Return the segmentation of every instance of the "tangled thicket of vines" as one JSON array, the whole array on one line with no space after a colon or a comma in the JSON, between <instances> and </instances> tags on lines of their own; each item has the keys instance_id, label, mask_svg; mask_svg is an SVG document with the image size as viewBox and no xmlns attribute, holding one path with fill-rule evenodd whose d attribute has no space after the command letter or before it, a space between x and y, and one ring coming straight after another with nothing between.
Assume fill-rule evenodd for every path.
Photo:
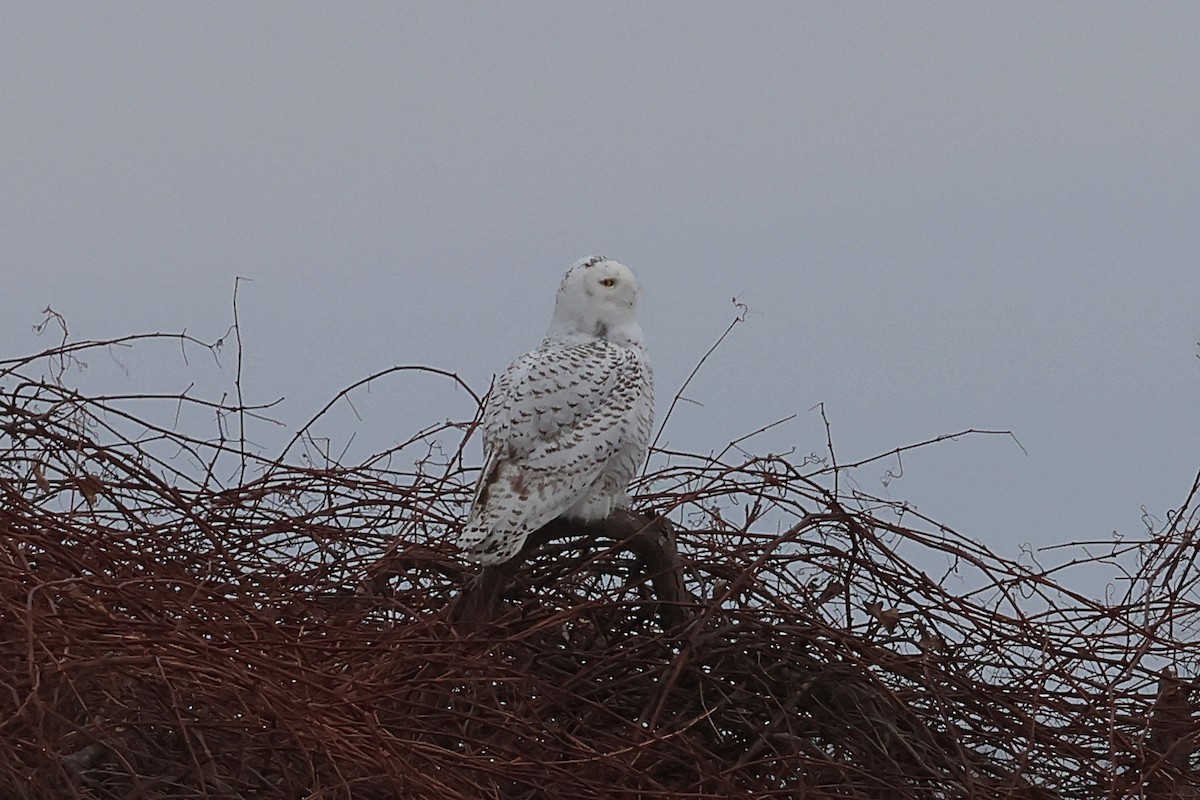
<instances>
[{"instance_id":1,"label":"tangled thicket of vines","mask_svg":"<svg viewBox=\"0 0 1200 800\"><path fill-rule=\"evenodd\" d=\"M96 343L65 343L44 354L0 362L0 796L28 798L286 797L291 798L1067 798L1200 796L1195 685L1200 660L1196 485L1162 531L1080 551L1079 559L1125 580L1123 596L1100 601L1070 590L1056 572L1014 562L899 505L844 489L835 479L846 467L730 452L714 458L660 450L638 486L637 513L605 527L548 529L535 549L505 571L481 576L457 559L452 543L474 475L462 456L471 425L446 424L357 464L266 456L225 432L254 409L178 396L156 398L169 408L196 407L216 417L210 434L152 422L143 411L147 398L85 397L65 385L62 366ZM635 546L653 527L656 545Z\"/></svg>"}]
</instances>

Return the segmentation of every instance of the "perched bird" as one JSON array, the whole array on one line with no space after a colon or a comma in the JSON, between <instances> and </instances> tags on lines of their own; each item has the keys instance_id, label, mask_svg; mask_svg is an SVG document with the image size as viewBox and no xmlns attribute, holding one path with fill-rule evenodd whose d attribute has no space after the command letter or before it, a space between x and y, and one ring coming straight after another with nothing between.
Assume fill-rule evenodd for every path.
<instances>
[{"instance_id":1,"label":"perched bird","mask_svg":"<svg viewBox=\"0 0 1200 800\"><path fill-rule=\"evenodd\" d=\"M530 533L559 516L588 521L604 519L615 509L629 506L627 489L647 452L653 419L653 380L637 319L641 291L630 268L602 255L580 260L567 271L558 290L552 320L545 338L537 348L516 359L497 380L487 400L481 423L486 457L474 494L473 505L459 542L469 560L485 564L503 563L520 551Z\"/></svg>"}]
</instances>

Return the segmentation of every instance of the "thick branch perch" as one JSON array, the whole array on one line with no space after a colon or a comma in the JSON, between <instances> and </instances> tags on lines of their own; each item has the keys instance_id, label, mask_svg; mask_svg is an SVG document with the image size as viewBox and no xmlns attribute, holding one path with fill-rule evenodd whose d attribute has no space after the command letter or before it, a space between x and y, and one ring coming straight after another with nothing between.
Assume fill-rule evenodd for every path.
<instances>
[{"instance_id":1,"label":"thick branch perch","mask_svg":"<svg viewBox=\"0 0 1200 800\"><path fill-rule=\"evenodd\" d=\"M549 541L570 536L592 536L613 541L636 555L645 568L659 602L658 611L664 625L670 627L684 619L683 604L686 598L673 527L665 517L617 510L602 522L583 522L558 518L532 533L519 553L504 564L485 567L454 601L450 611L450 621L472 627L484 622L493 615L503 593L524 561L540 547Z\"/></svg>"}]
</instances>

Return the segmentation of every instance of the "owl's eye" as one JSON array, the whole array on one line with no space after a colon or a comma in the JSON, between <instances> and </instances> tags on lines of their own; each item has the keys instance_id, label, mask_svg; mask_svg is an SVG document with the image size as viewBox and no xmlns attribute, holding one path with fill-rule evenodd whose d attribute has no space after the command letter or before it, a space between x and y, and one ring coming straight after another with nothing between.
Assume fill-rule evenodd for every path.
<instances>
[{"instance_id":1,"label":"owl's eye","mask_svg":"<svg viewBox=\"0 0 1200 800\"><path fill-rule=\"evenodd\" d=\"M600 285L606 287L610 287L614 286L618 281L614 278L607 278L599 281Z\"/></svg>"}]
</instances>

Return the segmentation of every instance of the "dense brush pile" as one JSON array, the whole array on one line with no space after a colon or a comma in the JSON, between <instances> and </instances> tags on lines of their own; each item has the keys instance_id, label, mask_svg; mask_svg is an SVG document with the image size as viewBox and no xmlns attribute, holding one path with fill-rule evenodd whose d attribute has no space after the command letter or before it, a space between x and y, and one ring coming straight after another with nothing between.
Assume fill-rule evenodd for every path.
<instances>
[{"instance_id":1,"label":"dense brush pile","mask_svg":"<svg viewBox=\"0 0 1200 800\"><path fill-rule=\"evenodd\" d=\"M1125 595L1101 602L1068 590L1046 571L1016 564L891 502L834 489L842 466L794 463L779 457L707 457L658 452L635 505L665 519L629 516L660 527L667 557L649 557L614 529L555 529L505 572L482 576L458 560L451 543L474 477L461 456L469 426L447 425L356 465L252 453L241 438L205 435L149 420L132 400L79 396L53 367L89 345L65 345L48 354L0 363L0 797L9 798L767 798L1063 798L1200 796L1194 755L1200 742L1192 680L1200 667L1196 486L1168 527L1142 540L1110 544L1089 565L1124 572ZM158 404L207 406L225 422L255 412L177 396ZM465 614L461 602L491 579L489 601ZM409 458L404 446L446 457Z\"/></svg>"}]
</instances>

